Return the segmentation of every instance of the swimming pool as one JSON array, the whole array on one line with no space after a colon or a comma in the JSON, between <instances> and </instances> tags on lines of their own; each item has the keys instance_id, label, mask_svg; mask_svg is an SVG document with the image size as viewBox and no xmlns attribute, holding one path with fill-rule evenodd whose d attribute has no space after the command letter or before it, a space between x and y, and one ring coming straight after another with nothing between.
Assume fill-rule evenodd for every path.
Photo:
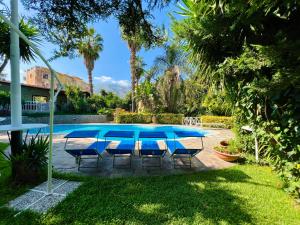
<instances>
[{"instance_id":1,"label":"swimming pool","mask_svg":"<svg viewBox=\"0 0 300 225\"><path fill-rule=\"evenodd\" d=\"M195 128L191 128L179 125L147 125L125 124L62 124L55 124L54 127L54 134L66 134L76 130L100 130L100 134L99 138L102 138L105 133L111 130L114 131L134 131L135 133L135 138L137 138L140 131L161 131L165 132L168 138L173 138L174 136L174 131L178 131L182 130L187 131L197 131L206 136L209 132L199 129ZM42 131L44 133L49 133L49 128L43 128ZM28 132L32 134L37 132L39 130L35 129L33 129Z\"/></svg>"}]
</instances>

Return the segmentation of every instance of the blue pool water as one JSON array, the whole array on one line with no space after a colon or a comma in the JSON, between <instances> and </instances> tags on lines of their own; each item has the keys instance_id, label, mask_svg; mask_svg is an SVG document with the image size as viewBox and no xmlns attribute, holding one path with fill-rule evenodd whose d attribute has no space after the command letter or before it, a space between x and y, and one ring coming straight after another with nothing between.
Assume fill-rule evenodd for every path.
<instances>
[{"instance_id":1,"label":"blue pool water","mask_svg":"<svg viewBox=\"0 0 300 225\"><path fill-rule=\"evenodd\" d=\"M111 124L66 124L64 125L54 125L54 134L67 134L73 131L78 130L100 130L100 134L99 138L102 138L105 133L111 130L114 131L134 131L135 133L135 138L137 138L140 131L161 131L165 132L168 138L173 138L174 136L174 131L178 131L182 130L187 131L197 131L207 136L208 132L206 131L194 128L190 128L183 126L159 125L161 126L139 125L135 125L129 124L131 125ZM49 133L49 128L43 128L42 132L45 133ZM36 133L38 129L33 129L28 133Z\"/></svg>"}]
</instances>

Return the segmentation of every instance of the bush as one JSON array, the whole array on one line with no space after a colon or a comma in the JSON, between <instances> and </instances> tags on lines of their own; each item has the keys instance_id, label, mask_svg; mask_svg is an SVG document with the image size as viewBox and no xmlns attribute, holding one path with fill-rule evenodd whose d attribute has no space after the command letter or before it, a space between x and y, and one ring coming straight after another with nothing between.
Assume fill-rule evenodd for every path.
<instances>
[{"instance_id":1,"label":"bush","mask_svg":"<svg viewBox=\"0 0 300 225\"><path fill-rule=\"evenodd\" d=\"M200 118L203 124L206 124L212 127L233 128L233 117L221 116L217 116L203 115L205 116L201 116Z\"/></svg>"},{"instance_id":2,"label":"bush","mask_svg":"<svg viewBox=\"0 0 300 225\"><path fill-rule=\"evenodd\" d=\"M115 122L118 123L151 123L152 121L152 114L136 113L122 112L124 113L116 113L115 118Z\"/></svg>"},{"instance_id":3,"label":"bush","mask_svg":"<svg viewBox=\"0 0 300 225\"><path fill-rule=\"evenodd\" d=\"M106 115L108 117L112 118L114 110L113 109L105 108L101 108L103 109L99 109L97 112L97 114L102 115Z\"/></svg>"},{"instance_id":4,"label":"bush","mask_svg":"<svg viewBox=\"0 0 300 225\"><path fill-rule=\"evenodd\" d=\"M202 107L204 107L207 113L220 116L230 116L232 113L232 106L226 97L226 93L224 91L216 90L209 90L204 99L202 103Z\"/></svg>"},{"instance_id":5,"label":"bush","mask_svg":"<svg viewBox=\"0 0 300 225\"><path fill-rule=\"evenodd\" d=\"M17 155L10 155L10 161L12 166L13 174L14 181L19 184L32 183L36 183L40 181L46 177L46 172L48 159L47 155L49 147L49 141L48 137L44 138L42 135L37 138L33 137L27 142L25 140L20 151Z\"/></svg>"},{"instance_id":6,"label":"bush","mask_svg":"<svg viewBox=\"0 0 300 225\"><path fill-rule=\"evenodd\" d=\"M124 112L123 110L117 109L116 108L115 117L115 122L118 123L152 123L152 122L160 124L181 124L184 116L183 114L179 114L167 113L159 114L155 115L147 113L136 113Z\"/></svg>"},{"instance_id":7,"label":"bush","mask_svg":"<svg viewBox=\"0 0 300 225\"><path fill-rule=\"evenodd\" d=\"M164 113L162 114L157 114L156 117L156 122L159 124L181 124L184 116L183 114Z\"/></svg>"}]
</instances>

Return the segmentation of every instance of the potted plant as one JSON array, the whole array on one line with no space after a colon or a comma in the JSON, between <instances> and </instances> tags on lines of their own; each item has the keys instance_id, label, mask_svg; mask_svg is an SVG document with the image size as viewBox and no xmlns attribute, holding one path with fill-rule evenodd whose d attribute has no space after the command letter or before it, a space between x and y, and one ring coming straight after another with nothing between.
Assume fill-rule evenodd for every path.
<instances>
[{"instance_id":1,"label":"potted plant","mask_svg":"<svg viewBox=\"0 0 300 225\"><path fill-rule=\"evenodd\" d=\"M240 158L241 147L240 147L236 141L232 140L228 141L222 141L220 142L220 146L215 146L214 148L214 152L216 156L225 161L230 162L236 161L236 160Z\"/></svg>"}]
</instances>

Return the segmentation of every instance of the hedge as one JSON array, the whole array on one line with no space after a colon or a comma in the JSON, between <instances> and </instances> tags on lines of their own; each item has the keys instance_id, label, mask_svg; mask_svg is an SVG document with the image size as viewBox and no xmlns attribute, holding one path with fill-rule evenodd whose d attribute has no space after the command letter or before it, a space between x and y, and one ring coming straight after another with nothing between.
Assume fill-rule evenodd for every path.
<instances>
[{"instance_id":1,"label":"hedge","mask_svg":"<svg viewBox=\"0 0 300 225\"><path fill-rule=\"evenodd\" d=\"M131 113L127 112L125 113L119 113L115 115L115 122L118 123L152 123L152 114L136 113Z\"/></svg>"},{"instance_id":2,"label":"hedge","mask_svg":"<svg viewBox=\"0 0 300 225\"><path fill-rule=\"evenodd\" d=\"M164 113L162 114L157 114L156 117L156 123L161 124L182 124L182 122L184 115L182 114L165 113Z\"/></svg>"},{"instance_id":3,"label":"hedge","mask_svg":"<svg viewBox=\"0 0 300 225\"><path fill-rule=\"evenodd\" d=\"M115 114L115 122L118 123L149 123L168 124L181 124L184 116L183 114L177 114L167 113L152 115L154 114L139 113L119 112Z\"/></svg>"},{"instance_id":4,"label":"hedge","mask_svg":"<svg viewBox=\"0 0 300 225\"><path fill-rule=\"evenodd\" d=\"M233 126L233 117L222 116L218 116L204 115L205 116L200 116L201 121L203 125L204 126L217 127L228 128L232 128Z\"/></svg>"}]
</instances>

